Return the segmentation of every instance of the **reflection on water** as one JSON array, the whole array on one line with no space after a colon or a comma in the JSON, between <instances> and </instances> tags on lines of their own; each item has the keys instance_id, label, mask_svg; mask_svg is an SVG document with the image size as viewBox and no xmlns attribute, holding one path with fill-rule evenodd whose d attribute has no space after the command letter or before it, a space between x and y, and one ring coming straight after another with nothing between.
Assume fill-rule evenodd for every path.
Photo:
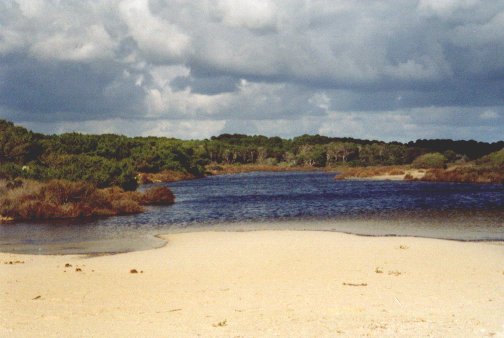
<instances>
[{"instance_id":1,"label":"reflection on water","mask_svg":"<svg viewBox=\"0 0 504 338\"><path fill-rule=\"evenodd\" d=\"M504 240L504 185L488 185L385 181L334 181L334 174L320 173L262 173L233 174L168 184L177 197L177 203L168 207L149 207L147 212L138 215L73 221L38 222L0 225L0 250L5 251L53 253L112 252L136 250L159 246L160 240L151 238L152 234L186 231L217 230L296 229L337 231L367 235L390 235L430 237L463 240Z\"/></svg>"}]
</instances>

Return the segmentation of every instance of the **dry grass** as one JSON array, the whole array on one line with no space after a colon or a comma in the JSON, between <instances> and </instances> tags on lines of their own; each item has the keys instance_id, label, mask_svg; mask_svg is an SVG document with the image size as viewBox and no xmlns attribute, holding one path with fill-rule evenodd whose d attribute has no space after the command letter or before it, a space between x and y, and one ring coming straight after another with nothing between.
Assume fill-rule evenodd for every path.
<instances>
[{"instance_id":1,"label":"dry grass","mask_svg":"<svg viewBox=\"0 0 504 338\"><path fill-rule=\"evenodd\" d=\"M336 176L336 180L342 180L350 178L368 178L384 176L404 175L404 180L417 180L437 182L481 183L504 183L504 168L500 167L493 167L471 164L462 166L452 166L447 169L426 169L425 175L416 177L412 170L404 166L391 166L369 167L343 168L340 174ZM424 170L418 170L419 173Z\"/></svg>"},{"instance_id":2,"label":"dry grass","mask_svg":"<svg viewBox=\"0 0 504 338\"><path fill-rule=\"evenodd\" d=\"M427 171L425 175L421 180L425 181L444 182L474 183L504 183L504 168L494 168L474 166L466 166L464 167L459 167L448 169L432 169Z\"/></svg>"},{"instance_id":3,"label":"dry grass","mask_svg":"<svg viewBox=\"0 0 504 338\"><path fill-rule=\"evenodd\" d=\"M108 216L139 213L144 210L142 205L151 204L169 204L168 201L174 201L174 196L168 188L154 188L143 193L125 191L117 187L99 189L87 182L74 182L63 180L53 180L46 182L40 182L28 180L21 180L12 185L12 182L0 181L0 218L5 221L14 220L54 219L88 217L93 216Z\"/></svg>"}]
</instances>

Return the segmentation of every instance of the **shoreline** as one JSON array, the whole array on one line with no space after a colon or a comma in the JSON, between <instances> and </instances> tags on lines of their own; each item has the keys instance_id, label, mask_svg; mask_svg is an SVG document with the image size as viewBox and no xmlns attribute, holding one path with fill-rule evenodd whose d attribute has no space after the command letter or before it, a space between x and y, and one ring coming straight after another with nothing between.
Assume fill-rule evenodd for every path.
<instances>
[{"instance_id":1,"label":"shoreline","mask_svg":"<svg viewBox=\"0 0 504 338\"><path fill-rule=\"evenodd\" d=\"M222 165L220 170L208 170L207 174L200 176L179 172L169 170L157 173L138 173L137 178L141 182L138 189L134 192L140 192L144 191L146 186L159 183L169 183L193 180L214 176L259 172L303 172L326 173L336 173L335 180L363 181L416 181L438 183L490 184L500 184L497 182L486 181L468 182L464 181L437 179L431 174L433 170L413 169L408 166L355 167L320 167L294 166L296 167L265 165ZM74 216L70 215L62 217L50 218L37 218L17 219L13 217L0 214L0 224L5 224L22 222L26 221L59 220L77 220L81 218L106 217L111 217L108 215ZM138 210L117 211L113 210L114 216L120 216L143 212L140 205ZM97 190L115 189L113 187ZM85 183L80 181L74 182L70 183ZM124 192L125 195L131 192Z\"/></svg>"},{"instance_id":2,"label":"shoreline","mask_svg":"<svg viewBox=\"0 0 504 338\"><path fill-rule=\"evenodd\" d=\"M67 255L63 256L27 255L0 253L0 335L7 337L42 336L111 336L138 335L159 336L167 332L180 336L359 336L363 335L378 336L432 335L439 336L496 335L504 333L504 322L499 314L504 305L504 246L485 242L464 242L408 237L368 237L321 231L287 231L226 232L197 232L162 235L167 242L162 248L113 255L97 256Z\"/></svg>"},{"instance_id":3,"label":"shoreline","mask_svg":"<svg viewBox=\"0 0 504 338\"><path fill-rule=\"evenodd\" d=\"M239 232L286 231L338 233L362 237L379 238L420 238L461 242L504 243L504 232L497 230L502 228L502 212L497 210L487 210L483 214L475 215L473 210L467 212L461 211L455 216L441 212L427 215L397 213L384 215L344 216L338 218L320 219L313 218L262 220L234 222L201 223L186 227L171 226L165 229L147 229L143 231L132 229L124 229L120 236L106 237L90 237L82 240L50 241L38 237L37 233L33 231L30 243L25 243L21 237L17 236L11 237L6 232L5 243L0 244L0 252L26 254L68 255L81 254L111 254L141 251L157 248L164 246L163 236L206 232ZM490 224L498 228L492 230L476 222L479 217L485 217ZM481 236L481 231L488 231L485 236ZM476 219L468 222L467 217Z\"/></svg>"}]
</instances>

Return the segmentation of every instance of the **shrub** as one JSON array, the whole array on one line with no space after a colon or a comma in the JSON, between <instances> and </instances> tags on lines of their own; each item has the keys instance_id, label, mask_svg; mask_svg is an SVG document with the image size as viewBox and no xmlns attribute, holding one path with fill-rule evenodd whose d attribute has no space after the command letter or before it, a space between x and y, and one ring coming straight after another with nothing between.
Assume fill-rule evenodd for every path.
<instances>
[{"instance_id":1,"label":"shrub","mask_svg":"<svg viewBox=\"0 0 504 338\"><path fill-rule=\"evenodd\" d=\"M125 160L117 161L104 158L99 156L79 155L56 155L52 154L44 158L44 161L48 167L46 177L51 178L74 181L87 181L101 188L113 186L119 186L125 190L131 191L136 189L138 185L132 164Z\"/></svg>"},{"instance_id":2,"label":"shrub","mask_svg":"<svg viewBox=\"0 0 504 338\"><path fill-rule=\"evenodd\" d=\"M481 167L473 166L461 167L450 170L438 169L434 169L428 170L424 177L421 179L424 181L438 181L449 182L472 183L504 183L504 171Z\"/></svg>"},{"instance_id":3,"label":"shrub","mask_svg":"<svg viewBox=\"0 0 504 338\"><path fill-rule=\"evenodd\" d=\"M145 205L167 205L175 203L175 197L169 188L165 186L157 186L151 188L144 192L142 198L141 203Z\"/></svg>"},{"instance_id":4,"label":"shrub","mask_svg":"<svg viewBox=\"0 0 504 338\"><path fill-rule=\"evenodd\" d=\"M501 168L504 167L504 148L499 151L489 154L476 161L477 164L482 165L493 167Z\"/></svg>"},{"instance_id":5,"label":"shrub","mask_svg":"<svg viewBox=\"0 0 504 338\"><path fill-rule=\"evenodd\" d=\"M432 168L443 168L445 167L447 162L447 158L443 155L440 153L428 153L418 157L413 161L412 166L415 168L425 168L423 169Z\"/></svg>"},{"instance_id":6,"label":"shrub","mask_svg":"<svg viewBox=\"0 0 504 338\"><path fill-rule=\"evenodd\" d=\"M13 179L22 175L22 167L19 165L15 164L11 162L6 162L8 163L4 163L0 164L0 179Z\"/></svg>"},{"instance_id":7,"label":"shrub","mask_svg":"<svg viewBox=\"0 0 504 338\"><path fill-rule=\"evenodd\" d=\"M128 192L118 188L99 189L87 182L74 182L63 180L52 180L44 183L28 180L24 180L21 185L17 184L13 186L6 182L0 184L0 215L18 220L35 219L70 218L94 216L107 216L142 212L143 208L140 204L141 194L137 192Z\"/></svg>"}]
</instances>

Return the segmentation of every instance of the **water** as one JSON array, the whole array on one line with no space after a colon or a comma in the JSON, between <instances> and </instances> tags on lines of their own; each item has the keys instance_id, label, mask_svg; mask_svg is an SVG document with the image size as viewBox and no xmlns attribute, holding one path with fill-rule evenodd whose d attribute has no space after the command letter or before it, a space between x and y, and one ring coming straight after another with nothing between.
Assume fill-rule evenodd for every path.
<instances>
[{"instance_id":1,"label":"water","mask_svg":"<svg viewBox=\"0 0 504 338\"><path fill-rule=\"evenodd\" d=\"M145 213L137 215L72 221L37 222L0 225L0 251L35 253L85 253L118 252L144 249L161 246L165 242L152 236L161 233L207 230L231 230L284 229L338 231L363 235L414 236L477 241L485 240L504 241L504 185L466 184L387 181L334 181L334 174L327 173L285 172L280 173L261 172L232 175L215 176L202 179L168 184L175 194L177 199L174 205L166 207L149 207Z\"/></svg>"}]
</instances>

